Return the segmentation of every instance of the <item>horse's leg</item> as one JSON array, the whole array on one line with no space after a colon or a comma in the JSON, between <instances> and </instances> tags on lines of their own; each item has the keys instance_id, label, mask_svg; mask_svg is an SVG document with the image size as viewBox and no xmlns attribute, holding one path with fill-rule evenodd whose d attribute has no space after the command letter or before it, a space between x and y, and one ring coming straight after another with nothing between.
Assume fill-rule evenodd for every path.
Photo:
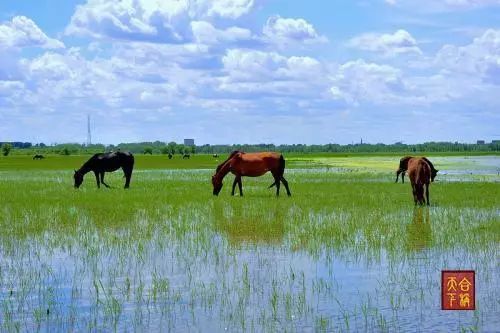
<instances>
[{"instance_id":1,"label":"horse's leg","mask_svg":"<svg viewBox=\"0 0 500 333\"><path fill-rule=\"evenodd\" d=\"M110 186L104 182L104 177L105 173L103 170L100 174L101 183L108 188L110 188Z\"/></svg>"},{"instance_id":2,"label":"horse's leg","mask_svg":"<svg viewBox=\"0 0 500 333\"><path fill-rule=\"evenodd\" d=\"M240 175L238 178L238 184L240 195L241 196L243 196L242 187L242 178Z\"/></svg>"},{"instance_id":3,"label":"horse's leg","mask_svg":"<svg viewBox=\"0 0 500 333\"><path fill-rule=\"evenodd\" d=\"M415 184L412 183L412 194L413 192L414 202L416 206L417 204L417 193L416 189Z\"/></svg>"},{"instance_id":4,"label":"horse's leg","mask_svg":"<svg viewBox=\"0 0 500 333\"><path fill-rule=\"evenodd\" d=\"M280 188L280 184L281 186L280 180L281 176L277 176L275 177L276 191L276 196L279 196Z\"/></svg>"},{"instance_id":5,"label":"horse's leg","mask_svg":"<svg viewBox=\"0 0 500 333\"><path fill-rule=\"evenodd\" d=\"M233 197L235 193L235 189L237 182L238 184L238 176L235 176L232 186L232 190L231 194Z\"/></svg>"},{"instance_id":6,"label":"horse's leg","mask_svg":"<svg viewBox=\"0 0 500 333\"><path fill-rule=\"evenodd\" d=\"M100 184L99 173L96 171L94 171L95 177L96 177L97 187L100 188Z\"/></svg>"},{"instance_id":7,"label":"horse's leg","mask_svg":"<svg viewBox=\"0 0 500 333\"><path fill-rule=\"evenodd\" d=\"M282 175L281 180L282 182L285 187L286 191L288 196L291 196L291 193L288 186L288 183L284 177Z\"/></svg>"},{"instance_id":8,"label":"horse's leg","mask_svg":"<svg viewBox=\"0 0 500 333\"><path fill-rule=\"evenodd\" d=\"M124 187L125 189L129 188L133 169L128 167L122 167L123 172L124 170L124 175L126 179L125 185Z\"/></svg>"},{"instance_id":9,"label":"horse's leg","mask_svg":"<svg viewBox=\"0 0 500 333\"><path fill-rule=\"evenodd\" d=\"M418 196L420 206L425 204L424 191L424 185L422 184L421 183L418 187Z\"/></svg>"},{"instance_id":10,"label":"horse's leg","mask_svg":"<svg viewBox=\"0 0 500 333\"><path fill-rule=\"evenodd\" d=\"M427 203L428 207L430 205L429 196L429 185L431 184L426 184L426 195Z\"/></svg>"},{"instance_id":11,"label":"horse's leg","mask_svg":"<svg viewBox=\"0 0 500 333\"><path fill-rule=\"evenodd\" d=\"M396 178L395 183L397 183L398 182L399 174L402 172L398 169L396 173Z\"/></svg>"},{"instance_id":12,"label":"horse's leg","mask_svg":"<svg viewBox=\"0 0 500 333\"><path fill-rule=\"evenodd\" d=\"M125 172L124 171L125 175L126 180L124 188L126 189L129 188L132 174L132 170L128 170L128 168Z\"/></svg>"},{"instance_id":13,"label":"horse's leg","mask_svg":"<svg viewBox=\"0 0 500 333\"><path fill-rule=\"evenodd\" d=\"M402 183L404 183L404 181L405 171L402 171L401 176Z\"/></svg>"}]
</instances>

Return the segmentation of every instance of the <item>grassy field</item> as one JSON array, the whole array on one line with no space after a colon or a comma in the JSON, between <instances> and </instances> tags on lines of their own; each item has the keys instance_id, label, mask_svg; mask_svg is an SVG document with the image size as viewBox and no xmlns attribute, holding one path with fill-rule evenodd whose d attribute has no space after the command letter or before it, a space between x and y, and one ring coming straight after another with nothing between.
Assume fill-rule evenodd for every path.
<instances>
[{"instance_id":1,"label":"grassy field","mask_svg":"<svg viewBox=\"0 0 500 333\"><path fill-rule=\"evenodd\" d=\"M477 330L488 331L499 326L498 260L500 237L500 182L494 170L499 158L457 160L436 156L436 166L443 173L431 187L431 207L414 208L409 184L393 184L400 155L369 156L287 155L287 177L293 196L276 198L268 187L272 182L271 176L243 180L244 198L230 196L231 175L218 198L211 195L210 177L218 161L210 155L197 155L188 160L138 155L130 190L123 190L122 172L105 176L112 189L97 189L93 175L88 174L81 189L72 188L72 170L78 168L89 156L49 156L43 161L33 161L27 156L0 157L1 229L0 240L0 328L7 331L60 330L97 330L252 331L413 331L426 328L441 331ZM457 313L441 311L439 302L441 269L476 269L477 278L477 310ZM447 174L446 170L464 170L458 174Z\"/></svg>"}]
</instances>

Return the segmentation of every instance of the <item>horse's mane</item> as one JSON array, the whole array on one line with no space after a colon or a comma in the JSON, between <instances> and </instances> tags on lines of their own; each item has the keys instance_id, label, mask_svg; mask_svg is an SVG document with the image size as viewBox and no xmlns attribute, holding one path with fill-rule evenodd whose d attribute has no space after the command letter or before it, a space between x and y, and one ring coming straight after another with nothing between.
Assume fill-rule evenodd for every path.
<instances>
[{"instance_id":1,"label":"horse's mane","mask_svg":"<svg viewBox=\"0 0 500 333\"><path fill-rule=\"evenodd\" d=\"M91 162L95 160L98 156L102 154L103 153L97 153L95 154L84 163L81 168L82 168L89 165Z\"/></svg>"},{"instance_id":2,"label":"horse's mane","mask_svg":"<svg viewBox=\"0 0 500 333\"><path fill-rule=\"evenodd\" d=\"M223 165L226 163L237 154L239 153L243 153L242 151L236 150L232 152L226 160L217 166L216 171L217 172L219 172Z\"/></svg>"},{"instance_id":3,"label":"horse's mane","mask_svg":"<svg viewBox=\"0 0 500 333\"><path fill-rule=\"evenodd\" d=\"M413 158L412 156L406 156L402 158L401 157L400 164L400 169L402 169L406 170L408 168L408 164L409 160Z\"/></svg>"},{"instance_id":4,"label":"horse's mane","mask_svg":"<svg viewBox=\"0 0 500 333\"><path fill-rule=\"evenodd\" d=\"M434 171L436 170L434 166L430 160L425 157L422 157L422 159L428 163L432 171L433 169Z\"/></svg>"}]
</instances>

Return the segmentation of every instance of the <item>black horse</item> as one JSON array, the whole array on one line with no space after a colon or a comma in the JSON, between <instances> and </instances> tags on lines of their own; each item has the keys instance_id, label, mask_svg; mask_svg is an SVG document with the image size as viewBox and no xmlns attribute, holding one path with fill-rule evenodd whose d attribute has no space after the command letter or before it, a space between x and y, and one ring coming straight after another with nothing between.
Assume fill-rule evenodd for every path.
<instances>
[{"instance_id":1,"label":"black horse","mask_svg":"<svg viewBox=\"0 0 500 333\"><path fill-rule=\"evenodd\" d=\"M129 188L131 178L134 164L134 156L129 152L109 152L107 153L99 153L92 156L79 170L75 170L74 177L74 184L75 188L79 188L83 181L83 178L86 173L93 171L95 175L97 183L97 187L100 188L100 182L108 188L111 187L104 182L104 176L105 172L113 172L120 168L122 168L126 179L125 188Z\"/></svg>"},{"instance_id":2,"label":"black horse","mask_svg":"<svg viewBox=\"0 0 500 333\"><path fill-rule=\"evenodd\" d=\"M213 158L218 158L219 156L219 155L215 153L214 155L213 153Z\"/></svg>"},{"instance_id":3,"label":"black horse","mask_svg":"<svg viewBox=\"0 0 500 333\"><path fill-rule=\"evenodd\" d=\"M46 158L44 156L40 154L37 154L33 156L33 160L38 160Z\"/></svg>"},{"instance_id":4,"label":"black horse","mask_svg":"<svg viewBox=\"0 0 500 333\"><path fill-rule=\"evenodd\" d=\"M168 153L168 159L172 159L173 157L172 153Z\"/></svg>"},{"instance_id":5,"label":"black horse","mask_svg":"<svg viewBox=\"0 0 500 333\"><path fill-rule=\"evenodd\" d=\"M190 159L190 154L185 153L183 156L183 159Z\"/></svg>"}]
</instances>

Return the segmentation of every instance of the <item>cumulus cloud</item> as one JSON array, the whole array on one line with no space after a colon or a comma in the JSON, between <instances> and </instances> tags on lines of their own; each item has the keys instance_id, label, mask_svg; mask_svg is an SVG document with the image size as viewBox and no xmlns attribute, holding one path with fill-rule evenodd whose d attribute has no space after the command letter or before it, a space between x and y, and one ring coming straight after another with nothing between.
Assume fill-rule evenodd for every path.
<instances>
[{"instance_id":1,"label":"cumulus cloud","mask_svg":"<svg viewBox=\"0 0 500 333\"><path fill-rule=\"evenodd\" d=\"M83 5L79 5L71 19L70 23L66 29L66 34L85 35L94 37L166 43L185 43L193 40L192 21L202 21L206 18L218 17L228 19L235 19L251 11L254 6L254 0L124 0L120 1L96 0L89 0ZM193 27L199 27L199 23Z\"/></svg>"},{"instance_id":2,"label":"cumulus cloud","mask_svg":"<svg viewBox=\"0 0 500 333\"><path fill-rule=\"evenodd\" d=\"M309 57L299 57L295 56L287 57L275 52L269 52L241 49L230 49L222 59L225 76L221 78L220 90L246 95L257 92L266 96L274 95L281 96L286 95L291 97L306 96L312 96L321 97L323 91L327 91L328 87L328 77L325 73L329 68L316 59Z\"/></svg>"},{"instance_id":3,"label":"cumulus cloud","mask_svg":"<svg viewBox=\"0 0 500 333\"><path fill-rule=\"evenodd\" d=\"M263 29L263 33L269 41L277 44L292 43L319 43L327 41L326 37L319 35L316 31L312 24L309 23L305 20L300 18L296 19L292 18L283 18L278 15L274 16L271 16L267 21Z\"/></svg>"},{"instance_id":4,"label":"cumulus cloud","mask_svg":"<svg viewBox=\"0 0 500 333\"><path fill-rule=\"evenodd\" d=\"M368 102L378 104L384 104L397 102L401 102L407 93L408 88L403 78L403 73L398 69L388 65L381 65L373 63L368 63L363 60L359 59L355 61L350 61L340 66L332 78L333 83L330 92L334 99L342 99L351 104L358 105L362 102Z\"/></svg>"},{"instance_id":5,"label":"cumulus cloud","mask_svg":"<svg viewBox=\"0 0 500 333\"><path fill-rule=\"evenodd\" d=\"M38 47L50 49L64 48L64 44L58 40L50 38L30 19L24 16L14 16L11 21L9 21L0 24L0 49L31 47Z\"/></svg>"},{"instance_id":6,"label":"cumulus cloud","mask_svg":"<svg viewBox=\"0 0 500 333\"><path fill-rule=\"evenodd\" d=\"M207 16L217 16L230 18L235 19L244 15L250 12L253 8L255 4L255 0L199 0L194 3L199 5L198 11L206 9Z\"/></svg>"},{"instance_id":7,"label":"cumulus cloud","mask_svg":"<svg viewBox=\"0 0 500 333\"><path fill-rule=\"evenodd\" d=\"M210 22L204 21L192 21L191 26L196 43L205 44L230 43L240 41L250 40L253 39L252 33L250 30L238 27L232 27L225 29L218 29L213 26Z\"/></svg>"},{"instance_id":8,"label":"cumulus cloud","mask_svg":"<svg viewBox=\"0 0 500 333\"><path fill-rule=\"evenodd\" d=\"M268 52L252 50L238 49L230 49L222 59L224 70L234 78L238 78L238 80L257 81L262 81L270 79L282 80L288 78L304 78L313 77L317 78L325 67L317 60L310 57L299 57L295 56L287 57L275 52Z\"/></svg>"},{"instance_id":9,"label":"cumulus cloud","mask_svg":"<svg viewBox=\"0 0 500 333\"><path fill-rule=\"evenodd\" d=\"M392 34L388 34L366 33L359 36L355 37L349 41L348 45L355 48L368 51L381 53L387 56L395 56L404 53L413 53L420 54L422 53L415 39L405 30L401 29Z\"/></svg>"},{"instance_id":10,"label":"cumulus cloud","mask_svg":"<svg viewBox=\"0 0 500 333\"><path fill-rule=\"evenodd\" d=\"M489 29L480 36L474 39L472 43L464 46L446 45L436 54L435 65L436 65L450 72L472 75L483 79L489 83L500 84L500 30Z\"/></svg>"}]
</instances>

